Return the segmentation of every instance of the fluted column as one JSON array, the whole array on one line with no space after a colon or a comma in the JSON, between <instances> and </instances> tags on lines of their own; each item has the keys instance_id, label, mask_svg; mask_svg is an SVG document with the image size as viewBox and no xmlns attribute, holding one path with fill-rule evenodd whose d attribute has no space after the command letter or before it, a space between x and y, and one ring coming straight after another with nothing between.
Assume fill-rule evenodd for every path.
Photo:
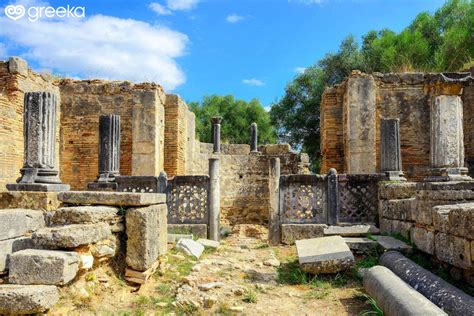
<instances>
[{"instance_id":1,"label":"fluted column","mask_svg":"<svg viewBox=\"0 0 474 316\"><path fill-rule=\"evenodd\" d=\"M120 164L120 115L101 115L99 118L99 153L98 176L96 181L88 185L89 190L116 190L115 176L119 176Z\"/></svg>"},{"instance_id":2,"label":"fluted column","mask_svg":"<svg viewBox=\"0 0 474 316\"><path fill-rule=\"evenodd\" d=\"M56 125L57 99L55 94L51 92L31 92L25 93L24 100L23 126L24 140L24 164L21 170L21 177L17 180L17 184L8 184L7 189L15 191L62 191L69 190L69 186L62 184L58 176L58 171L55 167L56 159Z\"/></svg>"}]
</instances>

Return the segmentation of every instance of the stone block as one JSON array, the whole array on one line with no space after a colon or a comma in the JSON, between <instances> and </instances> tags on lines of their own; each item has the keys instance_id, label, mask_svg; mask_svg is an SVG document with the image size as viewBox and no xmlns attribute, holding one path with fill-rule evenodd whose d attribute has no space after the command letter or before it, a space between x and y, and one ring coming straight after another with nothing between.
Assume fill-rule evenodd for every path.
<instances>
[{"instance_id":1,"label":"stone block","mask_svg":"<svg viewBox=\"0 0 474 316\"><path fill-rule=\"evenodd\" d=\"M168 233L175 234L192 234L192 235L197 237L198 238L207 238L207 224L168 224Z\"/></svg>"},{"instance_id":2,"label":"stone block","mask_svg":"<svg viewBox=\"0 0 474 316\"><path fill-rule=\"evenodd\" d=\"M433 226L436 232L437 231L445 233L448 233L449 229L449 214L450 210L445 208L445 206L434 206L432 210L433 222Z\"/></svg>"},{"instance_id":3,"label":"stone block","mask_svg":"<svg viewBox=\"0 0 474 316\"><path fill-rule=\"evenodd\" d=\"M98 223L96 224L78 224L56 227L43 228L35 232L32 237L36 245L40 245L52 249L59 249L64 248L69 249L78 247L84 245L88 245L111 237L111 230L109 225L105 223Z\"/></svg>"},{"instance_id":4,"label":"stone block","mask_svg":"<svg viewBox=\"0 0 474 316\"><path fill-rule=\"evenodd\" d=\"M405 252L410 252L412 251L412 247L402 241L389 236L373 236L373 237L380 245L384 250L395 250Z\"/></svg>"},{"instance_id":5,"label":"stone block","mask_svg":"<svg viewBox=\"0 0 474 316\"><path fill-rule=\"evenodd\" d=\"M118 208L105 206L78 206L74 207L63 207L54 212L51 221L51 223L55 225L86 224L102 222L108 222L117 221Z\"/></svg>"},{"instance_id":6,"label":"stone block","mask_svg":"<svg viewBox=\"0 0 474 316\"><path fill-rule=\"evenodd\" d=\"M411 240L417 247L417 248L426 253L430 254L434 254L434 232L420 227L413 227L411 230Z\"/></svg>"},{"instance_id":7,"label":"stone block","mask_svg":"<svg viewBox=\"0 0 474 316\"><path fill-rule=\"evenodd\" d=\"M19 57L14 56L9 58L8 65L9 72L12 74L19 74L24 76L28 76L28 66L27 61Z\"/></svg>"},{"instance_id":8,"label":"stone block","mask_svg":"<svg viewBox=\"0 0 474 316\"><path fill-rule=\"evenodd\" d=\"M188 255L191 256L195 257L197 260L201 256L204 250L205 249L203 245L191 239L180 239L177 244L176 248L181 250Z\"/></svg>"},{"instance_id":9,"label":"stone block","mask_svg":"<svg viewBox=\"0 0 474 316\"><path fill-rule=\"evenodd\" d=\"M35 246L31 238L32 237L18 237L18 238L3 240L5 241L0 241L0 272L4 272L4 271L8 270L9 258L12 253L22 250L26 249L35 248Z\"/></svg>"},{"instance_id":10,"label":"stone block","mask_svg":"<svg viewBox=\"0 0 474 316\"><path fill-rule=\"evenodd\" d=\"M352 253L343 238L339 236L333 236L329 237L325 237L302 240L296 240L296 244L300 266L302 270L308 273L315 274L336 273L350 268L354 263L354 257Z\"/></svg>"},{"instance_id":11,"label":"stone block","mask_svg":"<svg viewBox=\"0 0 474 316\"><path fill-rule=\"evenodd\" d=\"M323 224L281 224L281 242L288 245L293 244L296 240L309 239L319 237L324 237L324 229L328 227L327 225Z\"/></svg>"},{"instance_id":12,"label":"stone block","mask_svg":"<svg viewBox=\"0 0 474 316\"><path fill-rule=\"evenodd\" d=\"M167 206L163 204L140 208L128 209L126 216L127 250L126 259L127 265L134 270L139 271L144 271L151 267L158 259L159 256L165 254L167 250Z\"/></svg>"},{"instance_id":13,"label":"stone block","mask_svg":"<svg viewBox=\"0 0 474 316\"><path fill-rule=\"evenodd\" d=\"M84 191L71 191L69 192L62 192L58 194L58 199L63 202L69 204L75 204L79 205L82 204L101 205L124 206L145 206L157 204L166 204L166 195L157 193L140 193L118 192L106 192Z\"/></svg>"},{"instance_id":14,"label":"stone block","mask_svg":"<svg viewBox=\"0 0 474 316\"><path fill-rule=\"evenodd\" d=\"M212 240L207 239L203 239L201 238L197 240L197 242L206 247L211 248L217 249L220 245L220 242Z\"/></svg>"},{"instance_id":15,"label":"stone block","mask_svg":"<svg viewBox=\"0 0 474 316\"><path fill-rule=\"evenodd\" d=\"M268 144L270 145L265 145L264 148L263 153L267 155L274 155L287 154L291 152L291 146L288 144Z\"/></svg>"},{"instance_id":16,"label":"stone block","mask_svg":"<svg viewBox=\"0 0 474 316\"><path fill-rule=\"evenodd\" d=\"M413 220L417 223L431 226L433 223L432 207L441 204L436 201L422 200L417 199L414 203L415 207L413 210L412 214Z\"/></svg>"},{"instance_id":17,"label":"stone block","mask_svg":"<svg viewBox=\"0 0 474 316\"><path fill-rule=\"evenodd\" d=\"M4 209L0 211L0 240L3 240L18 237L41 228L45 226L44 216L42 211L38 211L26 209Z\"/></svg>"},{"instance_id":18,"label":"stone block","mask_svg":"<svg viewBox=\"0 0 474 316\"><path fill-rule=\"evenodd\" d=\"M401 199L408 199L414 197L416 194L416 183L412 182L397 183L385 182L381 182L379 189L379 195L380 199L388 200Z\"/></svg>"},{"instance_id":19,"label":"stone block","mask_svg":"<svg viewBox=\"0 0 474 316\"><path fill-rule=\"evenodd\" d=\"M380 212L382 217L406 221L412 221L412 210L414 206L415 202L415 198L410 198L408 199L404 199L392 200L382 201L381 206Z\"/></svg>"},{"instance_id":20,"label":"stone block","mask_svg":"<svg viewBox=\"0 0 474 316\"><path fill-rule=\"evenodd\" d=\"M59 292L56 286L46 285L18 285L8 284L6 285L0 285L0 314L36 314L45 312L53 307L59 301Z\"/></svg>"},{"instance_id":21,"label":"stone block","mask_svg":"<svg viewBox=\"0 0 474 316\"><path fill-rule=\"evenodd\" d=\"M445 262L450 264L464 269L468 269L472 268L470 242L466 239L443 233L440 232L435 235L435 254L438 259Z\"/></svg>"},{"instance_id":22,"label":"stone block","mask_svg":"<svg viewBox=\"0 0 474 316\"><path fill-rule=\"evenodd\" d=\"M61 203L57 198L58 192L39 192L17 191L10 191L8 192L0 192L0 209L13 208L18 208L40 210L44 210L48 211L55 210L60 207Z\"/></svg>"},{"instance_id":23,"label":"stone block","mask_svg":"<svg viewBox=\"0 0 474 316\"><path fill-rule=\"evenodd\" d=\"M344 240L351 250L354 250L358 252L369 252L376 249L378 247L378 243L375 241L367 238L355 237L345 237Z\"/></svg>"},{"instance_id":24,"label":"stone block","mask_svg":"<svg viewBox=\"0 0 474 316\"><path fill-rule=\"evenodd\" d=\"M193 235L191 234L172 234L168 233L167 236L168 243L175 243L181 239L193 239Z\"/></svg>"},{"instance_id":25,"label":"stone block","mask_svg":"<svg viewBox=\"0 0 474 316\"><path fill-rule=\"evenodd\" d=\"M474 203L464 203L462 204L452 205L448 216L449 222L449 232L454 235L462 237L473 240L474 238Z\"/></svg>"},{"instance_id":26,"label":"stone block","mask_svg":"<svg viewBox=\"0 0 474 316\"><path fill-rule=\"evenodd\" d=\"M365 236L368 234L379 234L380 230L373 225L353 225L351 226L330 226L324 229L324 235L326 236L339 235L337 236L350 237Z\"/></svg>"},{"instance_id":27,"label":"stone block","mask_svg":"<svg viewBox=\"0 0 474 316\"><path fill-rule=\"evenodd\" d=\"M404 237L406 238L410 238L410 231L413 226L413 224L412 222L408 222L396 220L392 220L391 227L391 232L389 233L396 234L400 234Z\"/></svg>"},{"instance_id":28,"label":"stone block","mask_svg":"<svg viewBox=\"0 0 474 316\"><path fill-rule=\"evenodd\" d=\"M9 281L14 284L35 285L65 285L74 279L78 272L81 262L80 256L75 252L56 251L46 250L25 249L12 254L10 258Z\"/></svg>"}]
</instances>

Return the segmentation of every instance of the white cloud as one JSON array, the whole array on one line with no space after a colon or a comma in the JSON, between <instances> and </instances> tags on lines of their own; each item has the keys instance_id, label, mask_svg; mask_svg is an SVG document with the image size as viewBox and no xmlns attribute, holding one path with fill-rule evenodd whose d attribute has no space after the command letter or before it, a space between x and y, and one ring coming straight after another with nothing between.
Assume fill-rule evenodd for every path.
<instances>
[{"instance_id":1,"label":"white cloud","mask_svg":"<svg viewBox=\"0 0 474 316\"><path fill-rule=\"evenodd\" d=\"M174 11L185 10L190 10L196 7L200 0L167 0L167 7L172 10Z\"/></svg>"},{"instance_id":2,"label":"white cloud","mask_svg":"<svg viewBox=\"0 0 474 316\"><path fill-rule=\"evenodd\" d=\"M52 69L65 75L84 78L90 78L94 77L113 80L128 80L136 82L145 81L155 81L168 89L172 89L185 82L185 75L178 65L176 59L185 53L188 37L184 34L159 25L151 25L144 22L131 19L124 19L107 16L97 15L82 19L40 20L36 22L31 22L26 19L14 21L4 16L0 16L0 35L6 38L8 42L19 47L25 51L20 55L31 61L35 61L39 67Z\"/></svg>"},{"instance_id":3,"label":"white cloud","mask_svg":"<svg viewBox=\"0 0 474 316\"><path fill-rule=\"evenodd\" d=\"M249 79L244 79L243 78L242 83L253 86L262 86L266 84L263 81L253 78Z\"/></svg>"},{"instance_id":4,"label":"white cloud","mask_svg":"<svg viewBox=\"0 0 474 316\"><path fill-rule=\"evenodd\" d=\"M226 17L226 21L230 23L236 23L245 19L245 18L246 17L235 14L231 14Z\"/></svg>"},{"instance_id":5,"label":"white cloud","mask_svg":"<svg viewBox=\"0 0 474 316\"><path fill-rule=\"evenodd\" d=\"M156 13L160 15L171 15L172 13L169 9L162 5L158 3L154 2L155 3L150 3L149 8L155 12Z\"/></svg>"},{"instance_id":6,"label":"white cloud","mask_svg":"<svg viewBox=\"0 0 474 316\"><path fill-rule=\"evenodd\" d=\"M304 67L295 67L294 70L296 73L300 74L305 72L306 68Z\"/></svg>"}]
</instances>

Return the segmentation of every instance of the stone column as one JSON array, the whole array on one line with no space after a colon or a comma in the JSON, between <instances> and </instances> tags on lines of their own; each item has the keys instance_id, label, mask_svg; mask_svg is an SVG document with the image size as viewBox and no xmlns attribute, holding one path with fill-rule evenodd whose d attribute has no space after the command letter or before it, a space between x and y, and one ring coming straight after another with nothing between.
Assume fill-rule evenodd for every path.
<instances>
[{"instance_id":1,"label":"stone column","mask_svg":"<svg viewBox=\"0 0 474 316\"><path fill-rule=\"evenodd\" d=\"M456 95L441 95L433 98L430 115L431 127L430 133L431 137L431 150L430 157L431 165L430 176L424 179L428 181L454 181L473 180L467 175L468 169L464 167L463 121L463 109L461 97Z\"/></svg>"},{"instance_id":2,"label":"stone column","mask_svg":"<svg viewBox=\"0 0 474 316\"><path fill-rule=\"evenodd\" d=\"M407 180L403 177L400 142L400 123L399 119L381 119L380 132L381 133L380 138L381 172L386 174L389 181L405 181Z\"/></svg>"},{"instance_id":3,"label":"stone column","mask_svg":"<svg viewBox=\"0 0 474 316\"><path fill-rule=\"evenodd\" d=\"M21 170L21 177L17 180L17 184L8 184L7 189L13 191L66 191L70 189L69 185L62 184L58 176L58 170L55 169L56 124L57 102L56 95L50 92L31 92L25 94L24 101L23 126L24 142L24 164Z\"/></svg>"},{"instance_id":4,"label":"stone column","mask_svg":"<svg viewBox=\"0 0 474 316\"><path fill-rule=\"evenodd\" d=\"M327 209L328 223L331 225L337 225L338 203L339 199L338 182L337 173L336 169L332 168L328 170L327 179Z\"/></svg>"},{"instance_id":5,"label":"stone column","mask_svg":"<svg viewBox=\"0 0 474 316\"><path fill-rule=\"evenodd\" d=\"M213 152L216 153L220 153L221 151L221 144L220 129L221 125L222 117L213 117L212 116L211 121L213 127L212 129L213 137L212 135L213 143Z\"/></svg>"},{"instance_id":6,"label":"stone column","mask_svg":"<svg viewBox=\"0 0 474 316\"><path fill-rule=\"evenodd\" d=\"M115 190L117 186L114 177L119 176L120 162L120 115L101 115L99 118L99 153L98 176L95 182L88 184L88 189L93 190Z\"/></svg>"},{"instance_id":7,"label":"stone column","mask_svg":"<svg viewBox=\"0 0 474 316\"><path fill-rule=\"evenodd\" d=\"M168 180L167 175L165 171L161 171L158 180L158 188L157 192L160 193L167 193L168 184Z\"/></svg>"},{"instance_id":8,"label":"stone column","mask_svg":"<svg viewBox=\"0 0 474 316\"><path fill-rule=\"evenodd\" d=\"M271 158L270 162L269 171L269 203L270 201L269 210L269 233L268 240L271 245L276 245L280 244L281 240L281 228L279 206L279 192L280 170L280 158Z\"/></svg>"},{"instance_id":9,"label":"stone column","mask_svg":"<svg viewBox=\"0 0 474 316\"><path fill-rule=\"evenodd\" d=\"M220 230L219 232L220 224L220 185L219 181L220 179L219 172L220 162L218 158L209 158L209 175L210 179L209 198L209 239L219 241L220 237Z\"/></svg>"},{"instance_id":10,"label":"stone column","mask_svg":"<svg viewBox=\"0 0 474 316\"><path fill-rule=\"evenodd\" d=\"M251 125L251 153L258 153L258 130L257 123L253 122Z\"/></svg>"}]
</instances>

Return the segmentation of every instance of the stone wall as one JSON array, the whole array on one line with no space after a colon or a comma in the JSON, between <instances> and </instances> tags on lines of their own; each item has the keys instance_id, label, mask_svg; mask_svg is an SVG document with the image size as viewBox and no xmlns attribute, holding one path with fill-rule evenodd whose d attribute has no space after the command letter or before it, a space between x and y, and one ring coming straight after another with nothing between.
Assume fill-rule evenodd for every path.
<instances>
[{"instance_id":1,"label":"stone wall","mask_svg":"<svg viewBox=\"0 0 474 316\"><path fill-rule=\"evenodd\" d=\"M441 261L462 270L465 277L470 279L470 284L474 283L474 227L472 223L474 219L474 182L417 183L410 182L406 183L381 183L379 190L380 205L379 209L381 233L400 234L411 240L419 250L431 255Z\"/></svg>"},{"instance_id":2,"label":"stone wall","mask_svg":"<svg viewBox=\"0 0 474 316\"><path fill-rule=\"evenodd\" d=\"M92 81L87 80L81 81L67 79L61 81L60 87L62 103L61 134L61 169L63 182L70 184L72 189L85 189L88 183L95 180L98 174L99 122L99 116L106 114L121 114L121 142L120 171L121 175L158 175L163 169L164 131L164 109L165 95L161 86L154 84L132 84L128 82L109 82L96 80Z\"/></svg>"},{"instance_id":3,"label":"stone wall","mask_svg":"<svg viewBox=\"0 0 474 316\"><path fill-rule=\"evenodd\" d=\"M36 74L28 68L27 63L23 60L16 58L12 58L8 61L4 62L0 61L0 191L6 191L6 183L15 183L16 179L20 176L20 169L23 165L23 104L25 92L50 91L54 92L58 98L58 108L57 117L58 123L60 118L59 99L59 90L48 76ZM59 146L56 145L56 165L59 166ZM59 143L59 128L57 133L57 145Z\"/></svg>"},{"instance_id":4,"label":"stone wall","mask_svg":"<svg viewBox=\"0 0 474 316\"><path fill-rule=\"evenodd\" d=\"M405 74L383 74L377 73L369 76L356 71L345 81L339 85L326 89L321 102L321 138L322 160L321 173L325 173L331 168L335 168L341 173L361 173L360 161L365 160L368 166L362 165L365 169L369 167L375 172L380 172L380 118L400 118L400 138L403 171L410 180L420 180L427 176L430 165L430 108L434 98L439 95L462 95L464 116L464 128L466 155L466 163L474 161L474 130L472 126L474 103L474 83L472 79L461 82L458 78L466 74L447 74L451 77L446 79L442 74L409 73ZM368 106L372 97L375 92L375 117L371 118ZM371 82L372 77L375 83L362 85L363 81ZM361 160L361 154L366 158Z\"/></svg>"},{"instance_id":5,"label":"stone wall","mask_svg":"<svg viewBox=\"0 0 474 316\"><path fill-rule=\"evenodd\" d=\"M299 154L292 152L288 144L259 146L259 154L250 154L250 146L243 144L223 144L220 155L212 155L212 144L199 143L200 151L195 153L193 175L208 175L208 158L213 157L220 157L220 163L221 218L221 222L225 224L258 223L267 223L269 214L269 174L270 158L280 157L281 175L292 174L301 174L308 173L309 159L306 154Z\"/></svg>"}]
</instances>

